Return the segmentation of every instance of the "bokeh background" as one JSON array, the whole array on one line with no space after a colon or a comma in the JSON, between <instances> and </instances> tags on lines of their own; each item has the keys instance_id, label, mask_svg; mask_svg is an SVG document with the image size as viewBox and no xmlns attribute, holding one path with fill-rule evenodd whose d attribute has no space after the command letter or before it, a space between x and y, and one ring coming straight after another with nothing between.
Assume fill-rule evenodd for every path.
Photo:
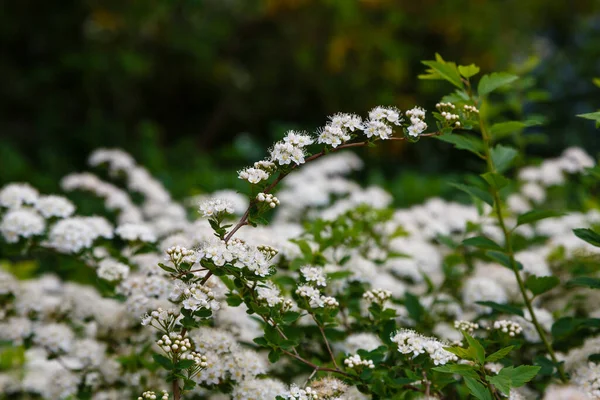
<instances>
[{"instance_id":1,"label":"bokeh background","mask_svg":"<svg viewBox=\"0 0 600 400\"><path fill-rule=\"evenodd\" d=\"M375 105L395 105L402 109L418 104L430 108L451 88L440 82L417 80L423 68L419 61L433 58L436 52L461 64L477 63L486 72L505 70L524 74L519 92L501 113L503 118L538 118L545 123L526 132L531 138L530 154L534 157L554 156L568 145L581 145L595 157L600 149L599 133L592 122L574 116L600 108L600 90L592 84L592 78L600 76L600 1L496 0L117 0L69 0L49 2L23 0L4 3L0 15L0 186L9 181L28 181L44 192L57 192L62 175L84 169L87 155L97 147L121 147L161 179L176 198L225 187L241 188L234 171L266 155L266 148L290 127L312 131L323 125L328 115L340 111L364 114ZM398 205L412 204L432 195L452 196L446 179L469 170L469 159L442 143L429 140L412 147L396 143L358 152L369 162L359 179L366 183L381 184L393 194Z\"/></svg>"}]
</instances>

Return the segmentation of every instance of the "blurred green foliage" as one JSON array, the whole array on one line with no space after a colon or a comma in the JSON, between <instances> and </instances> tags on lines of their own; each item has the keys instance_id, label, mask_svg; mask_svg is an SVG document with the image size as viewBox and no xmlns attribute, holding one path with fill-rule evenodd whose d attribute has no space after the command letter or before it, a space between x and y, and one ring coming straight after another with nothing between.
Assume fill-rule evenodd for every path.
<instances>
[{"instance_id":1,"label":"blurred green foliage","mask_svg":"<svg viewBox=\"0 0 600 400\"><path fill-rule=\"evenodd\" d=\"M513 98L514 108L501 110L509 120L540 113L550 117L543 128L532 128L530 133L548 133L550 141L532 146L535 155L554 155L567 145L579 144L595 155L600 147L593 124L573 116L597 110L600 91L590 81L600 70L600 2L593 0L570 2L499 0L406 1L402 0L145 0L99 0L40 2L26 0L6 3L0 16L0 42L5 54L0 59L0 185L13 180L29 181L44 191L57 191L59 178L70 171L84 169L86 156L96 147L122 147L159 177L176 197L228 186L240 188L233 171L265 154L267 146L291 127L312 130L324 123L325 116L340 111L363 114L378 103L406 108L418 103L431 109L443 89L439 83L415 79L423 69L420 60L431 58L436 51L465 65L475 62L483 71L528 68L529 95ZM421 146L404 147L401 143L361 153L369 158L369 170L363 174L364 180L386 185L401 204L415 203L430 195L448 194L440 174L454 174L471 166L456 152L439 152L444 144L429 140ZM542 90L531 94L531 86Z\"/></svg>"}]
</instances>

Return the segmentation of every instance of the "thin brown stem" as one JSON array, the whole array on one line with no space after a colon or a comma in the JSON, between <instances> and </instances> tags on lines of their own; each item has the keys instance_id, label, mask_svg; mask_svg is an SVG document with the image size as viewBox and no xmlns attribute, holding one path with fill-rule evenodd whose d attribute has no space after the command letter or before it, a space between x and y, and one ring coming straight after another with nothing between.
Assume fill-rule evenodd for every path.
<instances>
[{"instance_id":1,"label":"thin brown stem","mask_svg":"<svg viewBox=\"0 0 600 400\"><path fill-rule=\"evenodd\" d=\"M329 372L336 373L347 377L351 377L351 375L340 370L341 369L335 368L331 368L321 367L309 361L298 355L292 353L286 350L282 349L282 352L287 355L305 364L318 371Z\"/></svg>"},{"instance_id":2,"label":"thin brown stem","mask_svg":"<svg viewBox=\"0 0 600 400\"><path fill-rule=\"evenodd\" d=\"M313 319L317 325L320 331L324 341L329 354L332 361L337 370L338 366L328 340L325 334L324 329L321 324L320 325L313 313L311 315Z\"/></svg>"}]
</instances>

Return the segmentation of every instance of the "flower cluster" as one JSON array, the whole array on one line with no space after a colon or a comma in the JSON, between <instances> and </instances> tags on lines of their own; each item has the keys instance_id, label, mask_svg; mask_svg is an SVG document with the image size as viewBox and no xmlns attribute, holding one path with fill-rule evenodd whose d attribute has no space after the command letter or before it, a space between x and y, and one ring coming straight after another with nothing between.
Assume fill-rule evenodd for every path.
<instances>
[{"instance_id":1,"label":"flower cluster","mask_svg":"<svg viewBox=\"0 0 600 400\"><path fill-rule=\"evenodd\" d=\"M413 138L416 138L427 129L427 125L424 121L425 117L425 110L419 107L412 108L414 109L406 111L406 115L410 118L411 125L406 128L407 135Z\"/></svg>"},{"instance_id":2,"label":"flower cluster","mask_svg":"<svg viewBox=\"0 0 600 400\"><path fill-rule=\"evenodd\" d=\"M203 217L208 217L206 218L215 217L219 217L225 214L234 214L233 202L221 199L212 199L202 202L199 206L199 210Z\"/></svg>"},{"instance_id":3,"label":"flower cluster","mask_svg":"<svg viewBox=\"0 0 600 400\"><path fill-rule=\"evenodd\" d=\"M383 305L386 301L392 297L392 292L388 290L380 289L375 289L367 291L363 294L363 298L372 303L373 302Z\"/></svg>"},{"instance_id":4,"label":"flower cluster","mask_svg":"<svg viewBox=\"0 0 600 400\"><path fill-rule=\"evenodd\" d=\"M414 331L405 329L398 332L390 339L398 345L398 351L403 354L411 354L415 357L427 353L435 365L443 365L449 362L458 360L458 358L453 354L444 349L445 345L436 339L423 336Z\"/></svg>"},{"instance_id":5,"label":"flower cluster","mask_svg":"<svg viewBox=\"0 0 600 400\"><path fill-rule=\"evenodd\" d=\"M257 202L266 203L270 208L274 208L280 204L280 202L278 198L271 194L267 194L260 192L256 197Z\"/></svg>"},{"instance_id":6,"label":"flower cluster","mask_svg":"<svg viewBox=\"0 0 600 400\"><path fill-rule=\"evenodd\" d=\"M371 369L375 368L375 366L372 360L361 359L360 355L356 354L344 359L344 363L347 367L352 369L355 368L360 368L365 367Z\"/></svg>"},{"instance_id":7,"label":"flower cluster","mask_svg":"<svg viewBox=\"0 0 600 400\"><path fill-rule=\"evenodd\" d=\"M393 125L400 125L402 121L399 111L393 108L385 107L377 107L369 112L369 120L365 121L364 126L364 133L369 138L376 137L382 140L390 139L393 133Z\"/></svg>"},{"instance_id":8,"label":"flower cluster","mask_svg":"<svg viewBox=\"0 0 600 400\"><path fill-rule=\"evenodd\" d=\"M507 320L498 320L493 322L493 328L500 331L504 333L508 333L509 336L513 337L521 333L523 329L519 323L513 321Z\"/></svg>"},{"instance_id":9,"label":"flower cluster","mask_svg":"<svg viewBox=\"0 0 600 400\"><path fill-rule=\"evenodd\" d=\"M471 335L472 335L474 331L480 327L478 323L462 320L457 320L455 321L454 322L454 328L460 331L463 331Z\"/></svg>"},{"instance_id":10,"label":"flower cluster","mask_svg":"<svg viewBox=\"0 0 600 400\"><path fill-rule=\"evenodd\" d=\"M145 391L141 396L136 399L141 400L154 400L158 399L157 394L153 391ZM163 390L161 395L160 400L167 400L169 399L169 395L167 391Z\"/></svg>"},{"instance_id":11,"label":"flower cluster","mask_svg":"<svg viewBox=\"0 0 600 400\"><path fill-rule=\"evenodd\" d=\"M326 144L335 148L344 143L352 139L352 134L354 131L363 129L362 119L356 115L343 113L339 113L330 117L329 121L318 133L318 143Z\"/></svg>"}]
</instances>

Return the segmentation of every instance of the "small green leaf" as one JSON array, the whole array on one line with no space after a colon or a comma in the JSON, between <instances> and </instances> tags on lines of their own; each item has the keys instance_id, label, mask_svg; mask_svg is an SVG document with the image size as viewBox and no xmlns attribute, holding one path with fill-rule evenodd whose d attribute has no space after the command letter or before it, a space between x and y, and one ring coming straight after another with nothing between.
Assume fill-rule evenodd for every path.
<instances>
[{"instance_id":1,"label":"small green leaf","mask_svg":"<svg viewBox=\"0 0 600 400\"><path fill-rule=\"evenodd\" d=\"M494 202L493 198L491 194L477 187L458 183L449 183L450 185L455 187L465 192L470 195L483 201L493 207Z\"/></svg>"},{"instance_id":2,"label":"small green leaf","mask_svg":"<svg viewBox=\"0 0 600 400\"><path fill-rule=\"evenodd\" d=\"M500 251L501 252L505 250L502 247L490 239L486 237L480 236L476 236L463 240L462 244L466 246L471 246L483 249L494 250Z\"/></svg>"},{"instance_id":3,"label":"small green leaf","mask_svg":"<svg viewBox=\"0 0 600 400\"><path fill-rule=\"evenodd\" d=\"M588 277L578 277L568 281L567 284L569 286L584 286L595 289L600 289L600 279L596 278Z\"/></svg>"},{"instance_id":4,"label":"small green leaf","mask_svg":"<svg viewBox=\"0 0 600 400\"><path fill-rule=\"evenodd\" d=\"M521 365L517 367L506 367L501 370L498 374L500 376L506 376L510 378L513 387L521 387L526 383L532 380L537 374L542 367L538 366Z\"/></svg>"},{"instance_id":5,"label":"small green leaf","mask_svg":"<svg viewBox=\"0 0 600 400\"><path fill-rule=\"evenodd\" d=\"M486 376L486 379L492 384L501 392L507 396L509 396L512 382L510 376L500 375L495 375L491 376Z\"/></svg>"},{"instance_id":6,"label":"small green leaf","mask_svg":"<svg viewBox=\"0 0 600 400\"><path fill-rule=\"evenodd\" d=\"M485 351L482 345L474 338L465 332L463 332L463 334L468 343L470 348L474 349L474 353L477 361L482 365L485 361Z\"/></svg>"},{"instance_id":7,"label":"small green leaf","mask_svg":"<svg viewBox=\"0 0 600 400\"><path fill-rule=\"evenodd\" d=\"M164 368L169 371L173 369L173 364L171 360L164 356L159 354L153 354L153 358L155 362L156 362Z\"/></svg>"},{"instance_id":8,"label":"small green leaf","mask_svg":"<svg viewBox=\"0 0 600 400\"><path fill-rule=\"evenodd\" d=\"M501 304L489 301L479 301L475 303L477 304L487 306L498 312L521 316L523 317L524 316L523 311L519 308L512 306L504 304Z\"/></svg>"},{"instance_id":9,"label":"small green leaf","mask_svg":"<svg viewBox=\"0 0 600 400\"><path fill-rule=\"evenodd\" d=\"M475 355L473 354L467 349L457 346L453 346L451 347L447 347L444 349L462 359L469 360L475 360Z\"/></svg>"},{"instance_id":10,"label":"small green leaf","mask_svg":"<svg viewBox=\"0 0 600 400\"><path fill-rule=\"evenodd\" d=\"M282 317L282 320L287 324L291 323L295 321L300 317L300 313L291 311L287 311L289 312L284 313Z\"/></svg>"},{"instance_id":11,"label":"small green leaf","mask_svg":"<svg viewBox=\"0 0 600 400\"><path fill-rule=\"evenodd\" d=\"M466 385L473 396L480 400L493 400L492 396L488 389L481 383L477 379L469 377L464 378Z\"/></svg>"},{"instance_id":12,"label":"small green leaf","mask_svg":"<svg viewBox=\"0 0 600 400\"><path fill-rule=\"evenodd\" d=\"M524 122L520 121L505 121L507 122L502 122L494 124L490 127L490 132L495 139L506 136L506 135L511 133L520 131L528 126Z\"/></svg>"},{"instance_id":13,"label":"small green leaf","mask_svg":"<svg viewBox=\"0 0 600 400\"><path fill-rule=\"evenodd\" d=\"M481 157L482 157L482 154L484 146L482 141L478 138L474 136L465 134L445 134L440 136L436 136L437 139L448 143L453 144L456 149L469 151Z\"/></svg>"},{"instance_id":14,"label":"small green leaf","mask_svg":"<svg viewBox=\"0 0 600 400\"><path fill-rule=\"evenodd\" d=\"M422 63L431 69L426 70L426 74L419 75L420 80L421 79L445 80L460 88L464 87L456 64L452 62L447 62L438 54L436 54L436 61L422 61Z\"/></svg>"},{"instance_id":15,"label":"small green leaf","mask_svg":"<svg viewBox=\"0 0 600 400\"><path fill-rule=\"evenodd\" d=\"M475 370L474 366L463 364L450 364L432 368L435 371L442 373L447 373L458 374L465 377L477 378L478 376Z\"/></svg>"},{"instance_id":16,"label":"small green leaf","mask_svg":"<svg viewBox=\"0 0 600 400\"><path fill-rule=\"evenodd\" d=\"M515 346L508 346L497 351L486 357L485 361L488 362L496 362L502 359L510 353L514 347Z\"/></svg>"},{"instance_id":17,"label":"small green leaf","mask_svg":"<svg viewBox=\"0 0 600 400\"><path fill-rule=\"evenodd\" d=\"M566 213L552 210L533 210L520 215L519 215L517 219L517 226L533 223L543 219L557 217L565 215Z\"/></svg>"},{"instance_id":18,"label":"small green leaf","mask_svg":"<svg viewBox=\"0 0 600 400\"><path fill-rule=\"evenodd\" d=\"M484 96L490 93L496 89L500 87L513 82L518 79L518 76L503 72L494 72L496 73L488 74L484 75L480 80L478 86L478 92L479 96Z\"/></svg>"},{"instance_id":19,"label":"small green leaf","mask_svg":"<svg viewBox=\"0 0 600 400\"><path fill-rule=\"evenodd\" d=\"M194 389L196 385L196 383L194 380L190 379L184 379L184 388L183 386L184 391L188 391Z\"/></svg>"},{"instance_id":20,"label":"small green leaf","mask_svg":"<svg viewBox=\"0 0 600 400\"><path fill-rule=\"evenodd\" d=\"M419 301L418 297L415 296L408 292L405 292L405 306L408 312L410 317L417 322L421 321L422 318L425 313L425 310Z\"/></svg>"},{"instance_id":21,"label":"small green leaf","mask_svg":"<svg viewBox=\"0 0 600 400\"><path fill-rule=\"evenodd\" d=\"M491 151L491 158L497 172L501 173L507 170L511 165L514 160L518 154L518 152L516 149L502 145L496 145Z\"/></svg>"},{"instance_id":22,"label":"small green leaf","mask_svg":"<svg viewBox=\"0 0 600 400\"><path fill-rule=\"evenodd\" d=\"M274 363L278 361L281 356L281 351L277 350L271 350L268 354L268 358L271 363Z\"/></svg>"},{"instance_id":23,"label":"small green leaf","mask_svg":"<svg viewBox=\"0 0 600 400\"><path fill-rule=\"evenodd\" d=\"M600 121L600 111L597 112L582 114L577 115L577 117L596 121Z\"/></svg>"},{"instance_id":24,"label":"small green leaf","mask_svg":"<svg viewBox=\"0 0 600 400\"><path fill-rule=\"evenodd\" d=\"M600 234L599 234L594 231L590 229L574 229L573 231L575 235L579 238L596 247L600 247Z\"/></svg>"},{"instance_id":25,"label":"small green leaf","mask_svg":"<svg viewBox=\"0 0 600 400\"><path fill-rule=\"evenodd\" d=\"M171 273L175 273L177 271L174 268L166 266L166 265L162 263L158 263L158 265L159 267L167 272Z\"/></svg>"},{"instance_id":26,"label":"small green leaf","mask_svg":"<svg viewBox=\"0 0 600 400\"><path fill-rule=\"evenodd\" d=\"M553 276L543 276L539 277L534 275L530 275L525 282L525 286L536 296L544 293L549 291L559 285L560 281L557 277Z\"/></svg>"},{"instance_id":27,"label":"small green leaf","mask_svg":"<svg viewBox=\"0 0 600 400\"><path fill-rule=\"evenodd\" d=\"M506 178L500 174L492 172L488 172L481 175L481 176L491 187L497 189L495 190L500 190L508 185L510 181Z\"/></svg>"},{"instance_id":28,"label":"small green leaf","mask_svg":"<svg viewBox=\"0 0 600 400\"><path fill-rule=\"evenodd\" d=\"M471 64L467 66L460 65L458 66L458 70L461 75L467 79L479 73L480 69L479 67L474 64Z\"/></svg>"},{"instance_id":29,"label":"small green leaf","mask_svg":"<svg viewBox=\"0 0 600 400\"><path fill-rule=\"evenodd\" d=\"M185 360L181 360L177 363L176 367L179 369L187 369L196 364L194 360L190 360L186 359Z\"/></svg>"},{"instance_id":30,"label":"small green leaf","mask_svg":"<svg viewBox=\"0 0 600 400\"><path fill-rule=\"evenodd\" d=\"M487 251L486 254L487 256L496 261L507 268L512 270L513 269L511 261L511 258L506 254L502 252L492 251ZM515 260L514 261L518 270L522 270L523 268L522 264Z\"/></svg>"}]
</instances>

